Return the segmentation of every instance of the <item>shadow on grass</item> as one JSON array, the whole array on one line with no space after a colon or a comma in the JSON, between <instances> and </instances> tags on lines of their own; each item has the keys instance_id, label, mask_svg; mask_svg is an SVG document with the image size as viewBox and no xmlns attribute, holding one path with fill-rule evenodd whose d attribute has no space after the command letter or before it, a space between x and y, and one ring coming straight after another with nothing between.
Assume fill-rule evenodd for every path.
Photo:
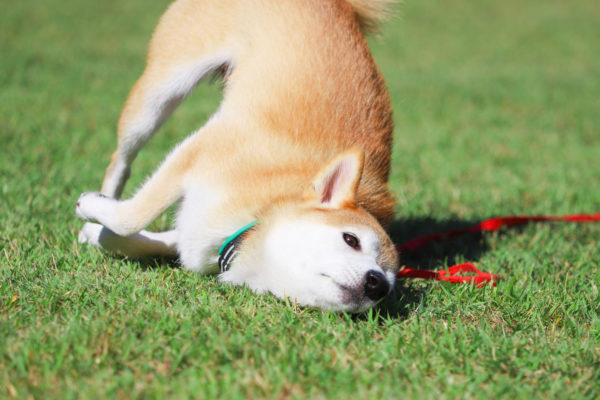
<instances>
[{"instance_id":1,"label":"shadow on grass","mask_svg":"<svg viewBox=\"0 0 600 400\"><path fill-rule=\"evenodd\" d=\"M159 256L149 256L140 258L130 259L131 261L136 263L137 267L144 271L149 270L153 270L162 268L175 269L180 269L181 265L177 257Z\"/></svg>"},{"instance_id":2,"label":"shadow on grass","mask_svg":"<svg viewBox=\"0 0 600 400\"><path fill-rule=\"evenodd\" d=\"M420 250L409 252L405 251L400 254L400 265L415 269L437 269L446 262L476 261L490 248L481 233L469 233L449 239L443 239L431 242ZM438 233L444 233L454 230L468 228L480 222L480 220L473 221L469 220L452 219L438 220L429 217L396 219L389 228L390 237L395 244L400 245L410 240L421 236Z\"/></svg>"},{"instance_id":3,"label":"shadow on grass","mask_svg":"<svg viewBox=\"0 0 600 400\"><path fill-rule=\"evenodd\" d=\"M468 261L475 262L479 260L482 254L489 250L489 246L484 236L480 233L469 233L449 239L443 239L431 242L420 250L408 252L401 252L400 257L400 265L411 269L438 270L445 265ZM438 233L445 233L453 230L468 228L480 222L480 220L463 220L455 218L440 220L428 217L396 219L389 227L390 237L395 244L400 245L410 240L421 236ZM405 319L418 305L426 302L427 294L427 287L422 285L414 285L412 280L406 279L399 279L393 291L378 307L381 319Z\"/></svg>"}]
</instances>

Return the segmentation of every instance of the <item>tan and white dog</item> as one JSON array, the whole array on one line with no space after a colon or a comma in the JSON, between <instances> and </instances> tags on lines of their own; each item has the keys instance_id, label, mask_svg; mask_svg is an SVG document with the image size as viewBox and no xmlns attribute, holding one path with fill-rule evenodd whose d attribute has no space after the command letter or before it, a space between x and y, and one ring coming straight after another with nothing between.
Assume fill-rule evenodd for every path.
<instances>
[{"instance_id":1,"label":"tan and white dog","mask_svg":"<svg viewBox=\"0 0 600 400\"><path fill-rule=\"evenodd\" d=\"M118 147L107 170L101 193L83 193L77 202L76 215L87 221L79 235L79 241L128 256L177 255L185 268L202 273L218 273L218 250L231 233L256 220L254 227L236 239L235 259L229 258L221 269L220 280L250 287L255 292L269 292L302 304L334 310L362 311L380 301L393 287L399 261L392 242L383 229L394 216L394 201L388 190L392 128L390 100L382 78L372 58L363 32L377 24L390 0L176 0L162 16L150 43L146 69L130 92L118 123ZM174 149L148 181L130 199L118 200L138 151L193 88L212 71L223 71L225 85L223 101L213 118ZM173 203L181 200L174 230L159 233L142 230Z\"/></svg>"}]
</instances>

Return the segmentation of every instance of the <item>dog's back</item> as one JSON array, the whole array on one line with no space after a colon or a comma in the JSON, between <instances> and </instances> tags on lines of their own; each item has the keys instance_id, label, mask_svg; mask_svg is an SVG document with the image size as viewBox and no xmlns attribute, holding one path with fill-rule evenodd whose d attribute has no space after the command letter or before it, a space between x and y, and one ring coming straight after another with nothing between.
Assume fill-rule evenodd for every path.
<instances>
[{"instance_id":1,"label":"dog's back","mask_svg":"<svg viewBox=\"0 0 600 400\"><path fill-rule=\"evenodd\" d=\"M262 147L269 154L268 158L279 165L288 165L290 153L303 153L307 160L301 164L308 180L323 165L340 152L354 146L362 148L366 156L365 171L359 189L359 202L383 223L387 223L393 215L393 202L387 190L392 128L390 101L382 78L369 52L354 10L347 2L318 0L286 1L265 1L265 7L257 7L244 3L240 4L240 22L232 39L239 42L240 53L233 56L234 69L229 77L223 107L246 112L238 116L241 123L254 127L251 132L247 132L247 146L260 153ZM295 192L291 187L285 189L286 193ZM279 144L269 149L273 141Z\"/></svg>"}]
</instances>

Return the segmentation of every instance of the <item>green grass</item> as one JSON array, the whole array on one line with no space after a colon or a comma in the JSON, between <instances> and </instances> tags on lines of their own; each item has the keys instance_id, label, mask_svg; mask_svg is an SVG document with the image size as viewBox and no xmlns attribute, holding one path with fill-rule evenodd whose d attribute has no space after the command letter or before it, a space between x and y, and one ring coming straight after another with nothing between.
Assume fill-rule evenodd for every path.
<instances>
[{"instance_id":1,"label":"green grass","mask_svg":"<svg viewBox=\"0 0 600 400\"><path fill-rule=\"evenodd\" d=\"M116 121L127 92L143 68L146 43L167 1L0 1L0 173L0 398L242 398L246 397L293 398L598 398L600 394L600 225L535 224L481 236L444 241L403 259L409 266L438 267L466 260L507 278L495 288L476 289L433 282L404 281L382 306L360 317L302 308L174 268L165 260L135 261L111 256L75 243L81 223L74 216L74 204L81 191L98 189L113 146ZM397 221L391 231L398 243L418 235L464 226L490 216L508 214L600 212L600 9L595 1L529 1L407 0L397 14L370 43L393 96L396 126L391 184L398 197ZM218 107L218 88L202 85L176 113L136 161L128 194L156 167L170 148L198 126ZM152 225L158 230L169 226L169 212Z\"/></svg>"}]
</instances>

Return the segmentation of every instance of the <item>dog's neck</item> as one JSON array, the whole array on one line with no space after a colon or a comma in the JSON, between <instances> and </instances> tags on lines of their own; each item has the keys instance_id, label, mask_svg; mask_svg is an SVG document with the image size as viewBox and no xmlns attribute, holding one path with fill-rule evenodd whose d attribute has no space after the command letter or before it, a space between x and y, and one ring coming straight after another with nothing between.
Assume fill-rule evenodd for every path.
<instances>
[{"instance_id":1,"label":"dog's neck","mask_svg":"<svg viewBox=\"0 0 600 400\"><path fill-rule=\"evenodd\" d=\"M242 242L257 224L257 221L253 221L240 229L226 239L219 250L218 262L221 274L229 270L234 259L237 256L239 248Z\"/></svg>"}]
</instances>

